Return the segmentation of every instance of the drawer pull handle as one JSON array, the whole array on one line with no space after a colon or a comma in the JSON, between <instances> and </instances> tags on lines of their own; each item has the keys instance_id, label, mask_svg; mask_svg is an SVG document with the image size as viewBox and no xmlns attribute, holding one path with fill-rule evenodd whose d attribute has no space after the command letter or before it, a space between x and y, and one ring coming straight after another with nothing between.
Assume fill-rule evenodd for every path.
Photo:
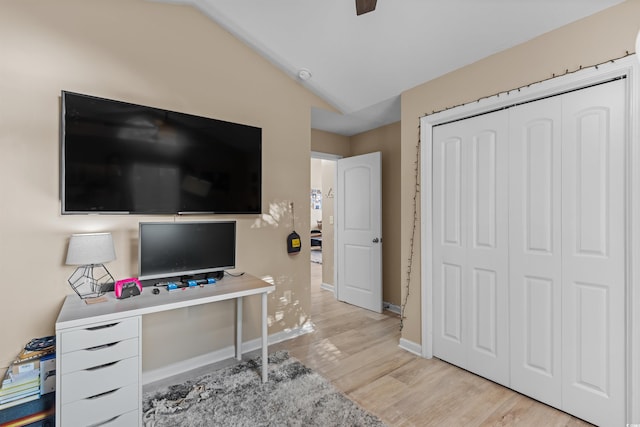
<instances>
[{"instance_id":1,"label":"drawer pull handle","mask_svg":"<svg viewBox=\"0 0 640 427\"><path fill-rule=\"evenodd\" d=\"M108 424L118 419L122 415L118 415L110 419L93 424L87 427L97 427L103 425Z\"/></svg>"},{"instance_id":2,"label":"drawer pull handle","mask_svg":"<svg viewBox=\"0 0 640 427\"><path fill-rule=\"evenodd\" d=\"M118 322L115 323L98 326L86 328L86 330L93 331L108 328L116 326L120 323Z\"/></svg>"},{"instance_id":3,"label":"drawer pull handle","mask_svg":"<svg viewBox=\"0 0 640 427\"><path fill-rule=\"evenodd\" d=\"M112 366L118 363L118 361L114 361L109 363L93 367L85 369L88 371L92 371Z\"/></svg>"},{"instance_id":4,"label":"drawer pull handle","mask_svg":"<svg viewBox=\"0 0 640 427\"><path fill-rule=\"evenodd\" d=\"M120 342L112 342L114 343L110 343L93 347L90 347L85 350L89 351L94 351L103 349L111 347L119 343Z\"/></svg>"},{"instance_id":5,"label":"drawer pull handle","mask_svg":"<svg viewBox=\"0 0 640 427\"><path fill-rule=\"evenodd\" d=\"M87 400L91 400L103 397L110 394L114 393L120 389L118 388L105 392L92 396L86 398Z\"/></svg>"}]
</instances>

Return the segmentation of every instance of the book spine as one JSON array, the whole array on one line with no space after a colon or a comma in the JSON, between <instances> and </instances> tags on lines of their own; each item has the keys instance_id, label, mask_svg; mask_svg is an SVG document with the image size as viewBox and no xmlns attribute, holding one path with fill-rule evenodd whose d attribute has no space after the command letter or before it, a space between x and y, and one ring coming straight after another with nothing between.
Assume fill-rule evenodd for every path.
<instances>
[{"instance_id":1,"label":"book spine","mask_svg":"<svg viewBox=\"0 0 640 427\"><path fill-rule=\"evenodd\" d=\"M3 390L20 385L37 381L39 380L40 373L38 369L37 371L31 371L24 373L15 375L11 373L7 376L5 378L2 383L2 388L1 386L0 391Z\"/></svg>"},{"instance_id":2,"label":"book spine","mask_svg":"<svg viewBox=\"0 0 640 427\"><path fill-rule=\"evenodd\" d=\"M30 381L26 383L18 384L8 387L3 387L0 391L0 399L5 396L21 391L31 388L35 386L39 386L40 381L36 380L37 381Z\"/></svg>"}]
</instances>

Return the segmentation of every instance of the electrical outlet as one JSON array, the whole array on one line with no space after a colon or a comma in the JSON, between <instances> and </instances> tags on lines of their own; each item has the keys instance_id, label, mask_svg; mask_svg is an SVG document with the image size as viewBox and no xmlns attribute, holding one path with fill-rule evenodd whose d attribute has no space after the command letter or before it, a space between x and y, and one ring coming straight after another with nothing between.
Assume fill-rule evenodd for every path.
<instances>
[{"instance_id":1,"label":"electrical outlet","mask_svg":"<svg viewBox=\"0 0 640 427\"><path fill-rule=\"evenodd\" d=\"M329 217L329 224L332 225L334 224L334 216L332 215L330 216Z\"/></svg>"}]
</instances>

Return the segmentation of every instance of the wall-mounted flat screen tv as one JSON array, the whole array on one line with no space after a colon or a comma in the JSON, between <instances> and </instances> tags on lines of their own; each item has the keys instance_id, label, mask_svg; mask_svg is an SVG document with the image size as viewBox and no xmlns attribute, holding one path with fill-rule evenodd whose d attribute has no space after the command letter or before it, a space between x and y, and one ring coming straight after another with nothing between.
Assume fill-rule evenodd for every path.
<instances>
[{"instance_id":1,"label":"wall-mounted flat screen tv","mask_svg":"<svg viewBox=\"0 0 640 427\"><path fill-rule=\"evenodd\" d=\"M227 270L235 268L236 240L236 221L197 222L140 222L139 227L139 265L138 278L142 281L153 279L173 279L177 280L209 277L210 273Z\"/></svg>"},{"instance_id":2,"label":"wall-mounted flat screen tv","mask_svg":"<svg viewBox=\"0 0 640 427\"><path fill-rule=\"evenodd\" d=\"M63 214L207 214L255 214L261 212L262 133L261 128L145 106L63 91L61 115L61 197Z\"/></svg>"}]
</instances>

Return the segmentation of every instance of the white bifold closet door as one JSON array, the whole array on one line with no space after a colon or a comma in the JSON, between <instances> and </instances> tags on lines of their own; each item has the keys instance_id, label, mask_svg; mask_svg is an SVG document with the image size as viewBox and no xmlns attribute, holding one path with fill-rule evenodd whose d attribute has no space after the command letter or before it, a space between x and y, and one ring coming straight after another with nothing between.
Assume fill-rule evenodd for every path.
<instances>
[{"instance_id":1,"label":"white bifold closet door","mask_svg":"<svg viewBox=\"0 0 640 427\"><path fill-rule=\"evenodd\" d=\"M508 177L507 148L508 116L505 110L435 128L433 148L434 240L434 285L434 322L437 328L434 337L434 348L436 356L502 384L508 383L509 374L508 343Z\"/></svg>"},{"instance_id":2,"label":"white bifold closet door","mask_svg":"<svg viewBox=\"0 0 640 427\"><path fill-rule=\"evenodd\" d=\"M510 303L512 310L510 318L511 387L516 390L548 404L559 407L561 401L562 309L562 236L561 232L562 208L562 159L561 98L558 96L512 108L510 112Z\"/></svg>"},{"instance_id":3,"label":"white bifold closet door","mask_svg":"<svg viewBox=\"0 0 640 427\"><path fill-rule=\"evenodd\" d=\"M625 426L625 265L625 199L626 79L613 82L563 96L562 173L562 366L563 387L562 409L571 413L581 414L585 419L601 426Z\"/></svg>"},{"instance_id":4,"label":"white bifold closet door","mask_svg":"<svg viewBox=\"0 0 640 427\"><path fill-rule=\"evenodd\" d=\"M601 426L624 425L625 415L625 112L625 80L619 80L434 128L433 134L434 326L434 355Z\"/></svg>"}]
</instances>

